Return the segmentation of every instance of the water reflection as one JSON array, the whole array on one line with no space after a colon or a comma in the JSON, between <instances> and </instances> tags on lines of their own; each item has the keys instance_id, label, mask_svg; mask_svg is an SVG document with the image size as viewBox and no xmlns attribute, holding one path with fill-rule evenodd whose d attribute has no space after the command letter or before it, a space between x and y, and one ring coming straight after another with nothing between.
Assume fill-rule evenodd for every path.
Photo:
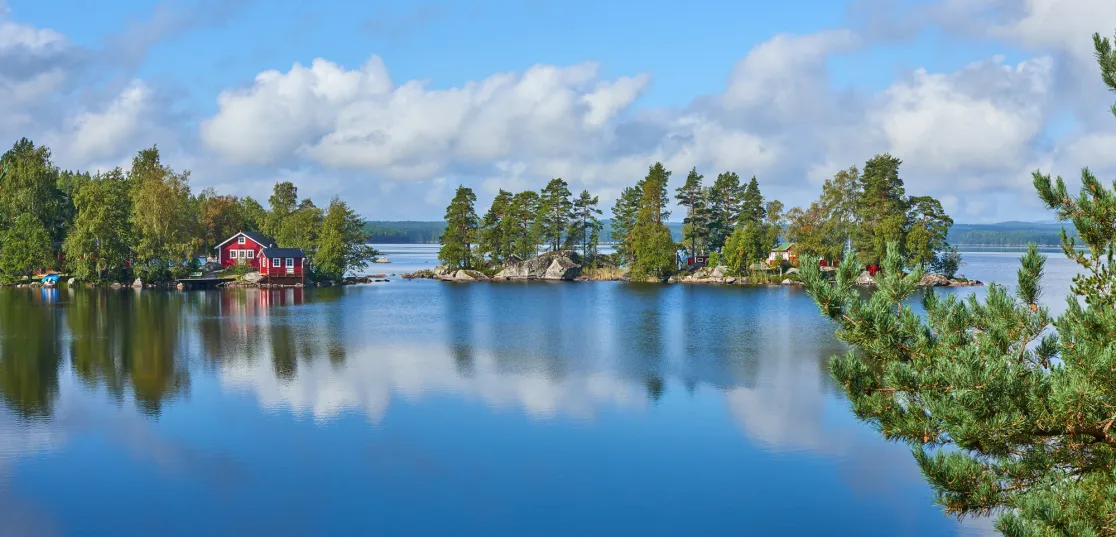
<instances>
[{"instance_id":1,"label":"water reflection","mask_svg":"<svg viewBox=\"0 0 1116 537\"><path fill-rule=\"evenodd\" d=\"M53 308L29 304L27 302L43 302L43 296L36 291L18 300L0 300L0 394L5 404L21 417L29 419L48 417L58 394L58 369L62 356L57 328L59 311Z\"/></svg>"},{"instance_id":2,"label":"water reflection","mask_svg":"<svg viewBox=\"0 0 1116 537\"><path fill-rule=\"evenodd\" d=\"M624 521L645 533L719 520L721 530L755 519L765 533L796 534L818 529L858 527L855 512L874 520L862 534L949 534L962 530L941 517L905 448L886 443L853 419L825 367L828 356L844 350L801 290L605 284L446 285L434 282L394 282L390 285L344 288L183 292L0 289L0 514L23 513L28 528L36 527L30 513L77 509L63 499L27 493L36 488L12 476L17 468L60 489L74 485L44 455L97 467L99 460L134 479L169 476L149 483L154 491L185 478L205 492L251 491L268 498L296 486L284 481L292 457L327 490L352 488L354 479L377 484L372 495L432 486L460 493L483 494L502 512L531 512L522 491L542 485L517 481L531 475L548 475L546 496L587 517ZM416 467L372 464L369 453L383 454L407 452L454 475L465 464L488 464L489 489L473 490L474 483L432 482ZM660 524L632 522L614 501L658 505L689 501L656 488L686 488L695 490L687 509L708 517ZM452 444L480 443L457 454L440 448L458 428L466 432ZM799 500L819 513L812 517L776 514ZM193 508L209 512L218 506L202 495ZM121 462L116 454L128 453L138 467ZM295 515L275 515L278 528ZM124 525L114 534L138 534ZM645 482L650 467L658 481ZM518 467L537 468L520 476Z\"/></svg>"},{"instance_id":3,"label":"water reflection","mask_svg":"<svg viewBox=\"0 0 1116 537\"><path fill-rule=\"evenodd\" d=\"M188 391L189 375L182 358L185 354L186 309L181 295L162 292L128 290L119 293L75 292L66 303L65 318L70 340L69 357L75 374L91 386L104 386L118 401L123 399L125 389L129 387L138 406L147 414L159 415L164 401ZM45 332L46 327L38 327L53 339L58 337L52 332Z\"/></svg>"}]
</instances>

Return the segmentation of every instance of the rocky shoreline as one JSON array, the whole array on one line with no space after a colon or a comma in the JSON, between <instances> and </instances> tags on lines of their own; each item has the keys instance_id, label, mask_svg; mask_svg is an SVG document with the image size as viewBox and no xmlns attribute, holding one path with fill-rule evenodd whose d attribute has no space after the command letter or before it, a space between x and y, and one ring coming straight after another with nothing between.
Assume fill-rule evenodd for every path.
<instances>
[{"instance_id":1,"label":"rocky shoreline","mask_svg":"<svg viewBox=\"0 0 1116 537\"><path fill-rule=\"evenodd\" d=\"M457 283L542 280L547 281L632 281L628 273L583 274L581 257L574 251L558 251L548 253L526 260L514 259L504 264L496 274L490 276L478 270L467 269L451 270L441 267L400 275L405 279L429 279ZM647 283L668 283L755 286L793 286L802 285L798 278L798 269L792 268L773 278L770 274L751 282L747 277L730 276L727 266L701 268L695 271L680 273L662 282L655 280ZM983 286L982 282L976 280L952 279L940 274L926 274L919 283L920 287L958 287ZM875 278L865 270L856 280L857 285L865 287L875 287ZM822 271L835 272L835 267L824 267Z\"/></svg>"}]
</instances>

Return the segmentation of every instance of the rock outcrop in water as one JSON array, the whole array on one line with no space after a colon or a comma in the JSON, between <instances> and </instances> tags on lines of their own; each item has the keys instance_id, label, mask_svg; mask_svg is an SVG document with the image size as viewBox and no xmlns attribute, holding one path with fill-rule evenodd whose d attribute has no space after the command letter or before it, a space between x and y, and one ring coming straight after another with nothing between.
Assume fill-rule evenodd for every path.
<instances>
[{"instance_id":1,"label":"rock outcrop in water","mask_svg":"<svg viewBox=\"0 0 1116 537\"><path fill-rule=\"evenodd\" d=\"M531 280L535 279L548 280L574 280L581 274L582 260L576 252L567 250L546 253L534 258L521 261L513 260L505 264L503 269L495 275L493 279L500 280Z\"/></svg>"}]
</instances>

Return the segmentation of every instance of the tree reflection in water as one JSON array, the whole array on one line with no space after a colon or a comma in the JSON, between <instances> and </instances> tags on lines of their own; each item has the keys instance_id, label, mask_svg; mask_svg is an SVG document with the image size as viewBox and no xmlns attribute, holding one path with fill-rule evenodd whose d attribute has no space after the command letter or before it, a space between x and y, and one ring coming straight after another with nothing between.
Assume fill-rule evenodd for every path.
<instances>
[{"instance_id":1,"label":"tree reflection in water","mask_svg":"<svg viewBox=\"0 0 1116 537\"><path fill-rule=\"evenodd\" d=\"M59 311L51 307L29 307L28 301L48 301L55 296L52 289L43 295L37 290L14 289L10 292L21 294L19 299L0 300L0 396L16 415L26 419L35 419L49 417L59 389L59 368L62 358L57 332Z\"/></svg>"}]
</instances>

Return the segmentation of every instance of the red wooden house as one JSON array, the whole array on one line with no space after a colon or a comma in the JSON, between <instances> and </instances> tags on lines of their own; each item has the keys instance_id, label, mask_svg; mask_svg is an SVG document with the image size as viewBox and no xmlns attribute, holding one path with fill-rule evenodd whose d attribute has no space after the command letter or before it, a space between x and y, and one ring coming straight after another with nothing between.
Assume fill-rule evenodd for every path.
<instances>
[{"instance_id":1,"label":"red wooden house","mask_svg":"<svg viewBox=\"0 0 1116 537\"><path fill-rule=\"evenodd\" d=\"M276 246L275 241L265 235L253 232L239 232L217 246L218 254L217 262L226 267L238 264L247 264L259 270L260 266L259 260L261 252L264 248Z\"/></svg>"},{"instance_id":2,"label":"red wooden house","mask_svg":"<svg viewBox=\"0 0 1116 537\"><path fill-rule=\"evenodd\" d=\"M302 283L304 279L306 260L303 250L296 248L287 248L269 247L261 250L263 258L259 260L259 271L265 282L270 283Z\"/></svg>"},{"instance_id":3,"label":"red wooden house","mask_svg":"<svg viewBox=\"0 0 1116 537\"><path fill-rule=\"evenodd\" d=\"M238 264L246 264L251 266L263 276L262 281L269 283L302 283L304 279L306 260L304 252L298 248L278 248L272 238L253 232L240 232L217 246L219 263L226 267Z\"/></svg>"}]
</instances>

